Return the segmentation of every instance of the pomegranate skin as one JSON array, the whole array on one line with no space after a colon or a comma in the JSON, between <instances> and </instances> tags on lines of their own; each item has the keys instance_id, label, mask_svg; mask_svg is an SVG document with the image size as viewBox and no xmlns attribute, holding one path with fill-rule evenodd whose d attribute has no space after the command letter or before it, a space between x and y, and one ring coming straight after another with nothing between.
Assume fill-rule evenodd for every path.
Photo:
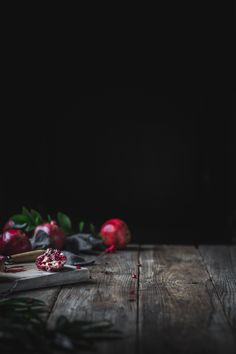
<instances>
[{"instance_id":1,"label":"pomegranate skin","mask_svg":"<svg viewBox=\"0 0 236 354\"><path fill-rule=\"evenodd\" d=\"M3 227L3 232L5 232L11 229L18 229L22 230L21 228L17 227L17 226L13 220L11 219L9 219L5 224ZM33 234L33 231L28 232L24 231L26 235L30 238Z\"/></svg>"},{"instance_id":2,"label":"pomegranate skin","mask_svg":"<svg viewBox=\"0 0 236 354\"><path fill-rule=\"evenodd\" d=\"M5 224L3 227L3 232L7 231L11 229L14 229L15 227L15 222L13 220L9 219Z\"/></svg>"},{"instance_id":3,"label":"pomegranate skin","mask_svg":"<svg viewBox=\"0 0 236 354\"><path fill-rule=\"evenodd\" d=\"M53 246L57 249L60 250L63 248L65 241L65 235L64 230L57 225L56 221L52 221L49 223L47 223L37 226L34 233L37 236L38 231L42 231L45 232L48 236L48 237L52 239Z\"/></svg>"},{"instance_id":4,"label":"pomegranate skin","mask_svg":"<svg viewBox=\"0 0 236 354\"><path fill-rule=\"evenodd\" d=\"M5 255L9 255L21 253L30 251L32 248L31 244L26 234L22 231L18 229L10 229L6 231L1 235L0 236L0 246L1 254Z\"/></svg>"},{"instance_id":5,"label":"pomegranate skin","mask_svg":"<svg viewBox=\"0 0 236 354\"><path fill-rule=\"evenodd\" d=\"M100 232L101 237L104 239L104 244L108 247L113 246L118 249L124 249L130 241L131 239L131 234L129 229L127 225L123 220L115 218L116 219L111 219L105 222L102 226Z\"/></svg>"}]
</instances>

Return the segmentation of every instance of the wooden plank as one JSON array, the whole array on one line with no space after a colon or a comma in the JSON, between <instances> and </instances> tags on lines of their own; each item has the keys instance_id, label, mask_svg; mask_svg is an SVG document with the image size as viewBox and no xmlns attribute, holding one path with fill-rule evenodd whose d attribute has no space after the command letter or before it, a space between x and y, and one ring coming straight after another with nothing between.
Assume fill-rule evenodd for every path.
<instances>
[{"instance_id":1,"label":"wooden plank","mask_svg":"<svg viewBox=\"0 0 236 354\"><path fill-rule=\"evenodd\" d=\"M200 353L234 353L236 348L233 334L225 316L221 305L199 256L198 252L194 247L186 246L158 246L153 249L141 249L140 256L140 263L143 265L140 267L139 304L139 334L138 338L140 353Z\"/></svg>"},{"instance_id":2,"label":"wooden plank","mask_svg":"<svg viewBox=\"0 0 236 354\"><path fill-rule=\"evenodd\" d=\"M197 251L193 246L155 246L147 245L149 246L142 246L142 261L145 265L146 276L150 279L150 286L153 287L153 282L157 283L166 283L168 282L181 284L204 283L209 279L209 274L203 266L201 257ZM148 285L147 278L144 284Z\"/></svg>"},{"instance_id":3,"label":"wooden plank","mask_svg":"<svg viewBox=\"0 0 236 354\"><path fill-rule=\"evenodd\" d=\"M211 276L214 280L221 281L236 280L236 246L222 245L201 245L198 249Z\"/></svg>"},{"instance_id":4,"label":"wooden plank","mask_svg":"<svg viewBox=\"0 0 236 354\"><path fill-rule=\"evenodd\" d=\"M98 260L98 264L92 268L92 283L84 285L68 286L63 287L58 297L52 312L49 318L49 326L53 327L57 318L61 315L65 316L71 320L110 320L115 326L115 328L123 331L125 338L120 340L103 342L98 344L98 352L103 353L136 353L137 311L137 279L132 278L132 273L138 273L138 247L132 250L120 251L113 254L108 254Z\"/></svg>"},{"instance_id":5,"label":"wooden plank","mask_svg":"<svg viewBox=\"0 0 236 354\"><path fill-rule=\"evenodd\" d=\"M49 315L55 303L61 288L62 287L55 287L51 288L37 290L25 291L10 295L10 297L27 297L34 298L40 300L44 302L48 309L48 313L45 314L41 317L43 318L47 318Z\"/></svg>"},{"instance_id":6,"label":"wooden plank","mask_svg":"<svg viewBox=\"0 0 236 354\"><path fill-rule=\"evenodd\" d=\"M236 334L236 246L204 246L199 246L199 251L203 258L206 266L211 277L216 291L219 298L223 306L224 311L228 319L228 320L234 331Z\"/></svg>"}]
</instances>

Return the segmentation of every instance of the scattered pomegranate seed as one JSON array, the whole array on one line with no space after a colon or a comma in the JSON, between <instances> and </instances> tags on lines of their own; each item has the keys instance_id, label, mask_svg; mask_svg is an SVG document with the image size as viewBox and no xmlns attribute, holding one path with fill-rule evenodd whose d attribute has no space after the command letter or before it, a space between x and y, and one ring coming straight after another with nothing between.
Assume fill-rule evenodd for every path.
<instances>
[{"instance_id":1,"label":"scattered pomegranate seed","mask_svg":"<svg viewBox=\"0 0 236 354\"><path fill-rule=\"evenodd\" d=\"M131 276L133 279L137 279L137 275L134 273L133 272Z\"/></svg>"}]
</instances>

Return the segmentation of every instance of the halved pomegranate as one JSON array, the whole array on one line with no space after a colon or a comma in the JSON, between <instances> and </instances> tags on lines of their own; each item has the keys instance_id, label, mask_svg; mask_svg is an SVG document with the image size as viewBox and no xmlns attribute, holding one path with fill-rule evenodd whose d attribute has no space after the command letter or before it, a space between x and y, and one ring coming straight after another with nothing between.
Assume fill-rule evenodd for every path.
<instances>
[{"instance_id":1,"label":"halved pomegranate","mask_svg":"<svg viewBox=\"0 0 236 354\"><path fill-rule=\"evenodd\" d=\"M37 265L38 269L48 271L58 271L62 269L67 260L66 256L60 251L56 249L48 248L45 252L36 259L36 267Z\"/></svg>"}]
</instances>

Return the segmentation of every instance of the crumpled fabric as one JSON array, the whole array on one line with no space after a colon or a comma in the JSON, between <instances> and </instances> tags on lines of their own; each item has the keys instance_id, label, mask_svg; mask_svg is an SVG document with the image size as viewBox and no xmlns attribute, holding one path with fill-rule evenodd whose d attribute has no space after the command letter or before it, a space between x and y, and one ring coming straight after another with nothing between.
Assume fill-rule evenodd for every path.
<instances>
[{"instance_id":1,"label":"crumpled fabric","mask_svg":"<svg viewBox=\"0 0 236 354\"><path fill-rule=\"evenodd\" d=\"M80 252L92 253L97 250L98 251L102 251L104 248L103 241L95 237L91 234L78 233L78 234L71 235L66 237L65 244L63 250L63 252L67 258L67 264L75 265L76 264L85 265L89 265L94 263L94 262L78 255ZM43 231L40 231L33 235L33 237L29 240L31 241L32 249L40 249L55 248L55 245L53 243L53 239L48 236L48 234Z\"/></svg>"}]
</instances>

